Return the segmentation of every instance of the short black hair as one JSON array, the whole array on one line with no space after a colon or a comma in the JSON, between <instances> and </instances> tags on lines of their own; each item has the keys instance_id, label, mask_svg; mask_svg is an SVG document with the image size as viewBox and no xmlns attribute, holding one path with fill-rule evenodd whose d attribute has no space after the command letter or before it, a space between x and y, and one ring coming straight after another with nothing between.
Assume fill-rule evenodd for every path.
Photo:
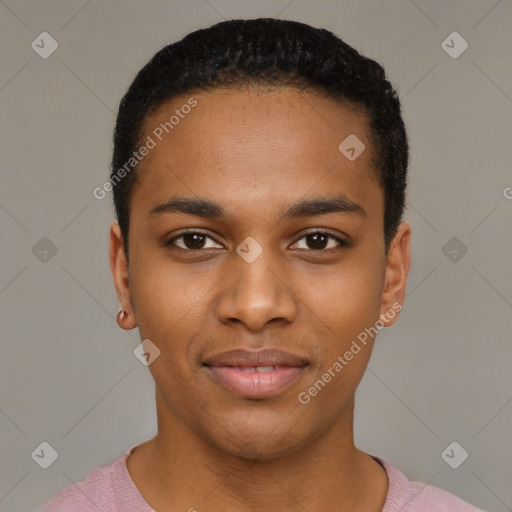
<instances>
[{"instance_id":1,"label":"short black hair","mask_svg":"<svg viewBox=\"0 0 512 512\"><path fill-rule=\"evenodd\" d=\"M386 78L384 68L373 60L365 57L331 32L294 21L269 18L224 21L207 28L192 32L179 41L166 46L156 53L139 72L120 103L114 133L114 143L110 180L112 184L114 205L123 238L125 253L128 261L129 199L136 180L137 165L132 163L133 172L123 173L123 179L119 179L118 170L125 166L140 143L144 123L149 115L177 96L227 87L240 88L250 85L266 86L271 88L287 86L319 94L342 104L362 108L369 120L371 142L376 156L374 163L379 183L384 192L385 209L384 218L384 236L386 253L400 223L404 212L409 148L398 95Z\"/></svg>"}]
</instances>

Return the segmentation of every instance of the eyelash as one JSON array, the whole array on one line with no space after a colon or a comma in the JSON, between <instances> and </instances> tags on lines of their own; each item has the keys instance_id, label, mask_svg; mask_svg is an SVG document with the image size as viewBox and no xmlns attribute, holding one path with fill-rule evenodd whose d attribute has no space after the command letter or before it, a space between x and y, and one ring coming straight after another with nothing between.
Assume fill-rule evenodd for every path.
<instances>
[{"instance_id":1,"label":"eyelash","mask_svg":"<svg viewBox=\"0 0 512 512\"><path fill-rule=\"evenodd\" d=\"M199 234L208 238L218 244L221 244L208 234L201 231L193 230L189 231L183 232L181 234L177 235L165 242L165 246L172 247L190 253L196 253L203 252L205 249L185 249L175 246L174 242L187 235ZM328 240L333 240L337 242L341 248L350 246L350 243L343 239L326 231L318 230L309 232L303 234L294 244L295 245L301 240L309 236L317 234L327 235ZM315 253L323 253L331 251L336 248L331 248L327 249L297 249L300 251L305 251Z\"/></svg>"}]
</instances>

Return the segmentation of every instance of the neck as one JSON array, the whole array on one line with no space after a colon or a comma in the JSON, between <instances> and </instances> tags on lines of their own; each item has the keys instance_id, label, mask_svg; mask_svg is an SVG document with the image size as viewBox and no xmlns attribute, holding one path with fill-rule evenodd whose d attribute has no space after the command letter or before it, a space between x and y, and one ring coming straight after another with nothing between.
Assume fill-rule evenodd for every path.
<instances>
[{"instance_id":1,"label":"neck","mask_svg":"<svg viewBox=\"0 0 512 512\"><path fill-rule=\"evenodd\" d=\"M294 452L280 457L248 458L232 455L208 443L176 418L161 412L158 416L159 434L134 450L127 463L128 471L147 503L157 511L170 509L219 511L256 512L335 509L341 511L365 510L377 512L381 510L387 494L388 482L386 473L379 463L353 445L353 400L345 414L325 432L319 433L315 439L308 439ZM157 406L158 411L168 410Z\"/></svg>"}]
</instances>

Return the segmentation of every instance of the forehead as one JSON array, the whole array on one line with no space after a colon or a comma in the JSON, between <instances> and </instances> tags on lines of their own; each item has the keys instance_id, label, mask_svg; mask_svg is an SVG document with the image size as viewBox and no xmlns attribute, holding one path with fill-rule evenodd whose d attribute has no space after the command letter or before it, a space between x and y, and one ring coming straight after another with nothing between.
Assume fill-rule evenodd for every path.
<instances>
[{"instance_id":1,"label":"forehead","mask_svg":"<svg viewBox=\"0 0 512 512\"><path fill-rule=\"evenodd\" d=\"M358 202L369 202L378 209L383 203L383 195L375 176L373 147L370 142L367 116L357 108L289 88L274 91L250 90L218 90L179 97L161 107L146 120L142 135L143 140L150 136L155 145L139 166L137 184L132 195L133 202L142 202L146 209L177 193L189 196L214 197L220 202L228 203L241 198L269 204L281 199L287 202L309 195L343 194ZM364 151L354 160L347 158L345 139L359 152L364 145ZM194 108L184 107L195 103Z\"/></svg>"}]
</instances>

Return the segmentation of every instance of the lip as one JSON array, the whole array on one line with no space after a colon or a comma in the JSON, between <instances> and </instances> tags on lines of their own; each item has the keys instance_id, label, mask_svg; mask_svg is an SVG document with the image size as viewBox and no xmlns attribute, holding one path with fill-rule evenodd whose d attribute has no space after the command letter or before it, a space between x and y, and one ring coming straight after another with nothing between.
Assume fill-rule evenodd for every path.
<instances>
[{"instance_id":1,"label":"lip","mask_svg":"<svg viewBox=\"0 0 512 512\"><path fill-rule=\"evenodd\" d=\"M257 351L250 351L242 349L235 349L215 355L204 360L202 363L208 366L236 366L240 367L275 366L297 367L309 364L308 360L291 353L275 349L264 349Z\"/></svg>"},{"instance_id":2,"label":"lip","mask_svg":"<svg viewBox=\"0 0 512 512\"><path fill-rule=\"evenodd\" d=\"M307 360L294 354L274 349L265 349L255 352L244 350L234 350L216 355L204 361L203 366L211 377L225 388L235 394L247 398L258 399L269 398L282 392L300 378L301 375L309 364Z\"/></svg>"}]
</instances>

